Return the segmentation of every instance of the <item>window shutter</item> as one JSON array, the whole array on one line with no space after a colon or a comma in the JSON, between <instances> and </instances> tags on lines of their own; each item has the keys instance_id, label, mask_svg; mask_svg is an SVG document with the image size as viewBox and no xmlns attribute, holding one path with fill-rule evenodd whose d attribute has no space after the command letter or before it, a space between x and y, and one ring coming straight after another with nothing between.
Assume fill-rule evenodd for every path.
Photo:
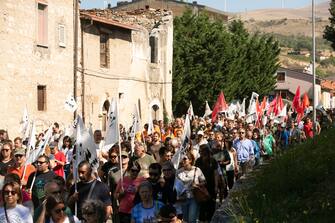
<instances>
[{"instance_id":1,"label":"window shutter","mask_svg":"<svg viewBox=\"0 0 335 223\"><path fill-rule=\"evenodd\" d=\"M65 26L61 24L60 23L58 27L59 29L59 46L64 47L66 46L65 33Z\"/></svg>"}]
</instances>

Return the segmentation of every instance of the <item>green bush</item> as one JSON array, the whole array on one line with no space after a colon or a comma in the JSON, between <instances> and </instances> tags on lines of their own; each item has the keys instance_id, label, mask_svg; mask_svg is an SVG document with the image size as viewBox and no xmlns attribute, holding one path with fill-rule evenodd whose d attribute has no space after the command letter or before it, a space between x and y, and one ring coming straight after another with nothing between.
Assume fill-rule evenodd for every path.
<instances>
[{"instance_id":1,"label":"green bush","mask_svg":"<svg viewBox=\"0 0 335 223\"><path fill-rule=\"evenodd\" d=\"M311 139L305 143L292 148L281 156L276 158L271 164L263 168L254 178L255 184L247 190L242 192L243 196L235 199L245 200L243 210L248 210L242 214L255 222L334 222L335 218L335 170L334 166L335 162L335 151L334 147L335 141L335 129L329 129L320 136L316 137L315 144Z\"/></svg>"}]
</instances>

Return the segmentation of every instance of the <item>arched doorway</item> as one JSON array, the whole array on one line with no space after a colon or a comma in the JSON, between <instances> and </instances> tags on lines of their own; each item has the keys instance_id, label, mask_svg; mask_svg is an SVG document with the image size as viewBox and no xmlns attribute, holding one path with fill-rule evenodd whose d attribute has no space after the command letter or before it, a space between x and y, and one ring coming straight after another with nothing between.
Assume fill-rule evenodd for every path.
<instances>
[{"instance_id":1,"label":"arched doorway","mask_svg":"<svg viewBox=\"0 0 335 223\"><path fill-rule=\"evenodd\" d=\"M106 130L107 121L108 115L107 115L108 113L108 109L109 111L110 104L109 100L107 100L103 103L102 112L102 131L105 132Z\"/></svg>"}]
</instances>

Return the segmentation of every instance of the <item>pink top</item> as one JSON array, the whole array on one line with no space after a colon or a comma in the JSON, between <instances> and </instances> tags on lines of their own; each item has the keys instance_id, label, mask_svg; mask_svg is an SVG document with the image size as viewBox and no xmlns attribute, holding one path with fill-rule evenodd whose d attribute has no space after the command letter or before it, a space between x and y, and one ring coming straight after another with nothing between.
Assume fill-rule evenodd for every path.
<instances>
[{"instance_id":1,"label":"pink top","mask_svg":"<svg viewBox=\"0 0 335 223\"><path fill-rule=\"evenodd\" d=\"M145 178L141 177L137 177L137 178L133 180L129 176L125 176L123 180L123 187L125 194L119 201L120 201L119 210L119 212L126 213L130 214L133 206L133 201L135 197L135 195L137 191L138 186L144 181L145 181ZM121 180L117 183L116 193L119 193L121 190Z\"/></svg>"}]
</instances>

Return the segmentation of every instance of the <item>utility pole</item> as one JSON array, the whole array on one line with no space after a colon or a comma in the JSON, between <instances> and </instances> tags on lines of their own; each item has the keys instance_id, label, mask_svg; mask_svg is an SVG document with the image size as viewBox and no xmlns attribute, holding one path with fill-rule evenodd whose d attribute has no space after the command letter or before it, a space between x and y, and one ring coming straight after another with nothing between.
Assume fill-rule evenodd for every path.
<instances>
[{"instance_id":1,"label":"utility pole","mask_svg":"<svg viewBox=\"0 0 335 223\"><path fill-rule=\"evenodd\" d=\"M73 95L75 100L77 101L77 78L78 60L78 17L79 5L78 0L74 0L74 43L73 66L74 67L73 74ZM74 115L74 120L76 117L77 113L75 110Z\"/></svg>"},{"instance_id":2,"label":"utility pole","mask_svg":"<svg viewBox=\"0 0 335 223\"><path fill-rule=\"evenodd\" d=\"M282 0L282 3L281 8L284 9L285 7L285 0Z\"/></svg>"},{"instance_id":3,"label":"utility pole","mask_svg":"<svg viewBox=\"0 0 335 223\"><path fill-rule=\"evenodd\" d=\"M316 85L316 77L315 58L316 50L315 31L315 0L312 0L312 37L313 41L312 48L313 46L312 59L312 64L313 82L313 140L315 144L316 125L316 107L317 105L315 85Z\"/></svg>"}]
</instances>

